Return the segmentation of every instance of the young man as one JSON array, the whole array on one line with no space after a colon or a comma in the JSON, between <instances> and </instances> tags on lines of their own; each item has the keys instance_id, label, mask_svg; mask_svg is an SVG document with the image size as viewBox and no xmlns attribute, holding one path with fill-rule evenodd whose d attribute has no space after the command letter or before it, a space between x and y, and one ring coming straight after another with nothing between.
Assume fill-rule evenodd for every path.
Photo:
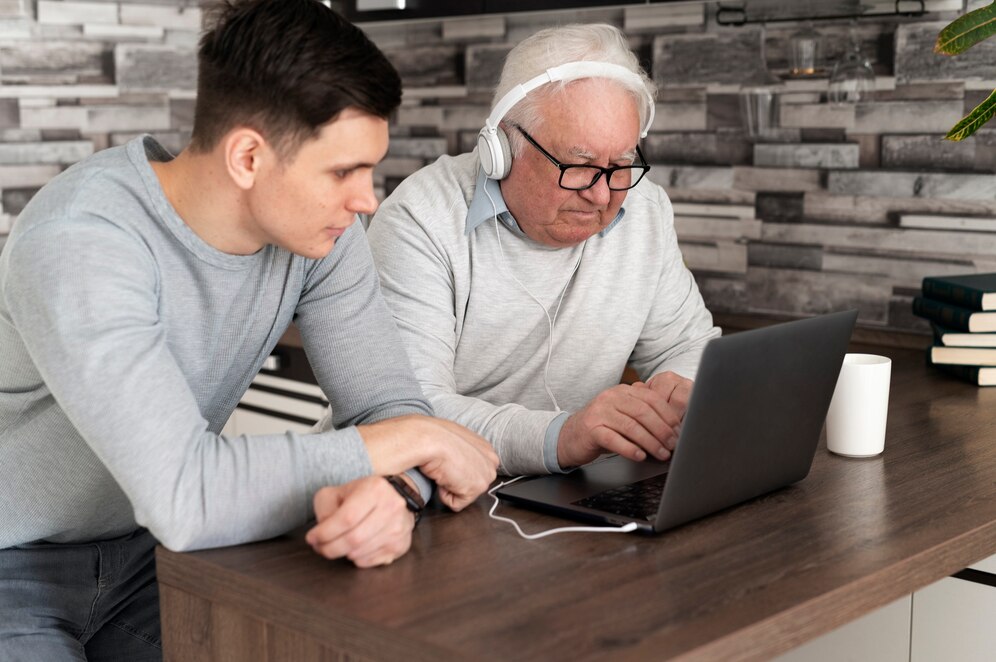
<instances>
[{"instance_id":1,"label":"young man","mask_svg":"<svg viewBox=\"0 0 996 662\"><path fill-rule=\"evenodd\" d=\"M455 424L434 419L414 377L379 288L364 235L355 214L375 211L371 170L387 151L387 117L400 101L400 80L390 64L363 34L316 0L253 0L225 7L199 48L200 75L193 141L174 159L148 136L97 154L54 179L25 208L0 258L0 660L155 659L159 656L158 602L152 549L157 540L175 551L236 544L279 535L317 515L320 522L306 535L310 545L329 558L344 556L362 567L389 563L408 550L414 519L401 493L419 486L423 500L430 484L415 470L390 482L380 478L416 469L437 484L441 501L458 510L476 498L494 477L497 458L484 440ZM297 323L317 378L332 405L335 429L317 434L225 438L218 432L292 318Z\"/></svg>"},{"instance_id":2,"label":"young man","mask_svg":"<svg viewBox=\"0 0 996 662\"><path fill-rule=\"evenodd\" d=\"M637 146L652 118L654 89L618 29L605 25L577 25L541 31L518 44L508 55L495 96L494 109L475 152L441 159L408 178L384 203L372 221L368 234L386 294L420 382L437 413L484 435L500 453L502 471L511 474L553 472L592 461L602 453L615 452L636 460L670 457L705 343L719 333L680 254L673 225L673 212L665 191L643 177L648 169ZM618 384L628 362L646 383Z\"/></svg>"}]
</instances>

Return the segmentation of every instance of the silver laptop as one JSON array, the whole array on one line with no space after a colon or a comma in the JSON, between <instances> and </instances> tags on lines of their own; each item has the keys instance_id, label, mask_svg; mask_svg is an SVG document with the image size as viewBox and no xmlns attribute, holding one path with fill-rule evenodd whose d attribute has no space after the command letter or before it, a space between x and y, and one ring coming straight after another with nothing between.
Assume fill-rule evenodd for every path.
<instances>
[{"instance_id":1,"label":"silver laptop","mask_svg":"<svg viewBox=\"0 0 996 662\"><path fill-rule=\"evenodd\" d=\"M676 450L668 463L651 460L637 463L620 456L609 456L566 474L526 478L501 488L495 494L511 503L571 518L619 525L634 522L642 533L661 532L804 479L809 472L835 385L858 313L853 310L738 333L710 341L704 351Z\"/></svg>"}]
</instances>

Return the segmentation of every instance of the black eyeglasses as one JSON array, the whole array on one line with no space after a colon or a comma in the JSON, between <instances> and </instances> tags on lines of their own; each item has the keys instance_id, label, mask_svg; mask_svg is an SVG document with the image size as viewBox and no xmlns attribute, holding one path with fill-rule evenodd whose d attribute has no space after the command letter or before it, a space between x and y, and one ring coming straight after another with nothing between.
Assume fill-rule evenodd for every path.
<instances>
[{"instance_id":1,"label":"black eyeglasses","mask_svg":"<svg viewBox=\"0 0 996 662\"><path fill-rule=\"evenodd\" d=\"M640 159L641 164L637 165L602 167L593 165L563 164L541 146L521 126L513 125L525 138L532 145L560 170L559 186L564 189L578 191L589 189L596 184L604 173L608 188L614 191L621 191L630 189L637 185L650 169L638 145L636 147L636 152Z\"/></svg>"}]
</instances>

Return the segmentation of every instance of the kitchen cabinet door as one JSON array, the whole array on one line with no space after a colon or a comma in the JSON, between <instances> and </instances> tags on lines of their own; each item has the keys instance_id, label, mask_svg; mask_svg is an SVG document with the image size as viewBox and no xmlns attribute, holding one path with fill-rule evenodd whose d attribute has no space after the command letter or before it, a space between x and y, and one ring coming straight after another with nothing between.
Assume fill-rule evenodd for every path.
<instances>
[{"instance_id":1,"label":"kitchen cabinet door","mask_svg":"<svg viewBox=\"0 0 996 662\"><path fill-rule=\"evenodd\" d=\"M907 662L910 658L910 625L911 599L909 595L842 626L773 659L777 662Z\"/></svg>"}]
</instances>

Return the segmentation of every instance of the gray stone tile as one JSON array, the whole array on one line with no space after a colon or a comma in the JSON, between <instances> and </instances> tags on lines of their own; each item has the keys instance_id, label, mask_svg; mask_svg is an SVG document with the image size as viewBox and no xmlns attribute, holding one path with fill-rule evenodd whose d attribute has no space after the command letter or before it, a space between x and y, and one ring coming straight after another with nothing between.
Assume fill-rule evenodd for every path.
<instances>
[{"instance_id":1,"label":"gray stone tile","mask_svg":"<svg viewBox=\"0 0 996 662\"><path fill-rule=\"evenodd\" d=\"M162 3L169 6L159 6L152 4L122 2L120 8L120 22L125 25L148 25L197 32L202 29L202 11L195 3L177 1L170 3Z\"/></svg>"},{"instance_id":2,"label":"gray stone tile","mask_svg":"<svg viewBox=\"0 0 996 662\"><path fill-rule=\"evenodd\" d=\"M959 142L943 141L943 135L934 135L882 136L882 167L893 169L971 170L976 167L976 149L977 143L970 140Z\"/></svg>"},{"instance_id":3,"label":"gray stone tile","mask_svg":"<svg viewBox=\"0 0 996 662\"><path fill-rule=\"evenodd\" d=\"M157 106L95 106L87 109L88 117L87 129L93 132L124 132L166 130L170 129L170 115L169 108L165 105Z\"/></svg>"},{"instance_id":4,"label":"gray stone tile","mask_svg":"<svg viewBox=\"0 0 996 662\"><path fill-rule=\"evenodd\" d=\"M831 193L847 195L872 196L886 193L894 197L950 198L963 200L996 201L996 189L991 176L970 174L948 174L921 172L869 171L831 171L828 176L827 188Z\"/></svg>"},{"instance_id":5,"label":"gray stone tile","mask_svg":"<svg viewBox=\"0 0 996 662\"><path fill-rule=\"evenodd\" d=\"M928 275L950 275L961 274L973 271L974 266L971 260L961 260L955 259L945 260L931 259L915 256L866 253L852 251L848 252L844 249L831 249L826 251L823 258L823 269L829 271L876 276L884 278L894 287L904 287L918 290L924 277Z\"/></svg>"},{"instance_id":6,"label":"gray stone tile","mask_svg":"<svg viewBox=\"0 0 996 662\"><path fill-rule=\"evenodd\" d=\"M855 118L855 106L850 104L839 104L818 103L814 104L782 104L779 109L779 118L781 126L785 127L808 128L831 128L850 129L854 128Z\"/></svg>"},{"instance_id":7,"label":"gray stone tile","mask_svg":"<svg viewBox=\"0 0 996 662\"><path fill-rule=\"evenodd\" d=\"M442 41L470 41L479 39L500 38L504 36L506 31L505 17L498 15L490 16L476 16L472 18L457 18L442 20Z\"/></svg>"},{"instance_id":8,"label":"gray stone tile","mask_svg":"<svg viewBox=\"0 0 996 662\"><path fill-rule=\"evenodd\" d=\"M651 134L644 140L643 150L649 162L664 162L672 164L711 165L732 164L750 164L751 146L739 132L696 133L695 132Z\"/></svg>"},{"instance_id":9,"label":"gray stone tile","mask_svg":"<svg viewBox=\"0 0 996 662\"><path fill-rule=\"evenodd\" d=\"M785 244L769 244L755 241L748 244L748 267L763 267L787 269L797 269L818 271L823 268L823 252L821 248L812 246L800 246Z\"/></svg>"},{"instance_id":10,"label":"gray stone tile","mask_svg":"<svg viewBox=\"0 0 996 662\"><path fill-rule=\"evenodd\" d=\"M982 41L966 51L954 57L935 54L933 49L938 33L948 24L942 20L937 22L911 23L898 26L896 31L895 50L896 55L895 72L898 83L928 80L975 79L990 80L996 79L996 40L991 39Z\"/></svg>"},{"instance_id":11,"label":"gray stone tile","mask_svg":"<svg viewBox=\"0 0 996 662\"><path fill-rule=\"evenodd\" d=\"M964 84L960 82L937 82L935 83L919 83L897 84L893 90L877 90L871 94L872 101L930 100L943 101L967 97Z\"/></svg>"},{"instance_id":12,"label":"gray stone tile","mask_svg":"<svg viewBox=\"0 0 996 662\"><path fill-rule=\"evenodd\" d=\"M655 82L661 86L684 85L699 85L706 83L740 84L762 79L767 71L761 59L761 30L754 28L743 28L738 30L718 34L668 35L656 37L653 42L653 69Z\"/></svg>"},{"instance_id":13,"label":"gray stone tile","mask_svg":"<svg viewBox=\"0 0 996 662\"><path fill-rule=\"evenodd\" d=\"M11 19L24 17L28 15L28 0L0 0L0 19Z\"/></svg>"},{"instance_id":14,"label":"gray stone tile","mask_svg":"<svg viewBox=\"0 0 996 662\"><path fill-rule=\"evenodd\" d=\"M739 166L734 168L734 187L738 189L757 192L762 191L807 191L823 189L822 175L819 171L806 169L765 168L759 167L745 167Z\"/></svg>"},{"instance_id":15,"label":"gray stone tile","mask_svg":"<svg viewBox=\"0 0 996 662\"><path fill-rule=\"evenodd\" d=\"M3 189L0 199L2 203L3 212L15 217L19 215L38 189L36 188L30 188L28 189Z\"/></svg>"},{"instance_id":16,"label":"gray stone tile","mask_svg":"<svg viewBox=\"0 0 996 662\"><path fill-rule=\"evenodd\" d=\"M21 114L21 127L26 128L46 129L59 128L68 128L72 127L85 129L87 125L87 109L79 106L55 106L24 109Z\"/></svg>"},{"instance_id":17,"label":"gray stone tile","mask_svg":"<svg viewBox=\"0 0 996 662\"><path fill-rule=\"evenodd\" d=\"M62 170L58 165L0 165L0 190L11 188L39 188L47 183Z\"/></svg>"},{"instance_id":18,"label":"gray stone tile","mask_svg":"<svg viewBox=\"0 0 996 662\"><path fill-rule=\"evenodd\" d=\"M15 128L20 126L20 113L19 104L16 99L0 99L0 129Z\"/></svg>"},{"instance_id":19,"label":"gray stone tile","mask_svg":"<svg viewBox=\"0 0 996 662\"><path fill-rule=\"evenodd\" d=\"M804 194L795 192L759 192L755 200L756 216L766 222L802 222L804 214L804 208L803 204Z\"/></svg>"},{"instance_id":20,"label":"gray stone tile","mask_svg":"<svg viewBox=\"0 0 996 662\"><path fill-rule=\"evenodd\" d=\"M513 46L507 45L479 45L471 46L466 49L465 56L464 70L465 82L469 90L492 92L498 83L506 55Z\"/></svg>"},{"instance_id":21,"label":"gray stone tile","mask_svg":"<svg viewBox=\"0 0 996 662\"><path fill-rule=\"evenodd\" d=\"M722 128L742 128L744 125L742 120L739 97L735 94L709 94L706 103L706 130L716 130Z\"/></svg>"},{"instance_id":22,"label":"gray stone tile","mask_svg":"<svg viewBox=\"0 0 996 662\"><path fill-rule=\"evenodd\" d=\"M106 24L118 24L118 7L112 4L72 1L68 2L45 0L38 0L37 7L37 21L42 24L75 25L87 23Z\"/></svg>"},{"instance_id":23,"label":"gray stone tile","mask_svg":"<svg viewBox=\"0 0 996 662\"><path fill-rule=\"evenodd\" d=\"M673 103L660 103L656 105L654 122L651 127L651 131L656 132L679 131L703 131L707 129L706 104L698 102Z\"/></svg>"},{"instance_id":24,"label":"gray stone tile","mask_svg":"<svg viewBox=\"0 0 996 662\"><path fill-rule=\"evenodd\" d=\"M996 236L982 233L957 233L927 230L904 229L835 225L764 223L762 227L762 238L765 242L818 245L852 250L861 249L873 251L894 251L917 254L927 257L976 256L990 257L996 253Z\"/></svg>"},{"instance_id":25,"label":"gray stone tile","mask_svg":"<svg viewBox=\"0 0 996 662\"><path fill-rule=\"evenodd\" d=\"M963 103L959 100L948 101L906 101L857 103L853 131L857 133L880 133L909 134L946 132L962 117Z\"/></svg>"},{"instance_id":26,"label":"gray stone tile","mask_svg":"<svg viewBox=\"0 0 996 662\"><path fill-rule=\"evenodd\" d=\"M823 191L813 191L804 193L804 215L808 218L825 220L844 223L875 224L882 225L889 224L893 216L901 213L930 214L972 215L982 216L996 214L996 201L969 201L957 199L948 199L904 198L881 196L857 196L834 194Z\"/></svg>"},{"instance_id":27,"label":"gray stone tile","mask_svg":"<svg viewBox=\"0 0 996 662\"><path fill-rule=\"evenodd\" d=\"M127 92L186 90L196 90L196 55L194 51L177 47L150 45L120 44L114 48L116 81L121 90Z\"/></svg>"},{"instance_id":28,"label":"gray stone tile","mask_svg":"<svg viewBox=\"0 0 996 662\"><path fill-rule=\"evenodd\" d=\"M42 81L44 77L53 75L67 77L84 75L101 76L105 74L104 62L107 49L103 44L77 41L56 41L44 40L0 45L0 69L6 79L15 76L20 76L27 82Z\"/></svg>"},{"instance_id":29,"label":"gray stone tile","mask_svg":"<svg viewBox=\"0 0 996 662\"><path fill-rule=\"evenodd\" d=\"M835 144L754 144L754 165L764 167L772 167L842 169L858 168L859 149L857 144L837 143Z\"/></svg>"},{"instance_id":30,"label":"gray stone tile","mask_svg":"<svg viewBox=\"0 0 996 662\"><path fill-rule=\"evenodd\" d=\"M405 86L418 86L456 84L461 82L458 70L460 59L460 49L454 45L408 46L396 49L385 49L385 54L397 69Z\"/></svg>"},{"instance_id":31,"label":"gray stone tile","mask_svg":"<svg viewBox=\"0 0 996 662\"><path fill-rule=\"evenodd\" d=\"M714 273L745 274L747 269L746 245L730 241L720 241L712 243L681 241L680 246L682 256L689 269Z\"/></svg>"},{"instance_id":32,"label":"gray stone tile","mask_svg":"<svg viewBox=\"0 0 996 662\"><path fill-rule=\"evenodd\" d=\"M779 313L797 315L812 315L823 314L856 307L861 322L882 323L887 322L888 302L892 292L886 279L860 274L842 274L789 269L773 269L752 266L747 273L747 295L749 309L756 312Z\"/></svg>"},{"instance_id":33,"label":"gray stone tile","mask_svg":"<svg viewBox=\"0 0 996 662\"><path fill-rule=\"evenodd\" d=\"M62 142L52 141L54 142L14 143L0 144L0 164L69 164L74 163L90 155L93 151L92 144L86 141L76 141Z\"/></svg>"},{"instance_id":34,"label":"gray stone tile","mask_svg":"<svg viewBox=\"0 0 996 662\"><path fill-rule=\"evenodd\" d=\"M693 270L696 282L708 309L714 312L744 312L747 308L746 282L742 278L728 277L706 273L697 270Z\"/></svg>"},{"instance_id":35,"label":"gray stone tile","mask_svg":"<svg viewBox=\"0 0 996 662\"><path fill-rule=\"evenodd\" d=\"M646 177L668 190L672 187L696 189L728 189L733 188L733 168L717 168L686 166L658 165L654 164Z\"/></svg>"},{"instance_id":36,"label":"gray stone tile","mask_svg":"<svg viewBox=\"0 0 996 662\"><path fill-rule=\"evenodd\" d=\"M693 216L681 214L675 214L674 220L676 233L681 240L689 241L758 239L761 235L761 221L753 218L722 218L706 216Z\"/></svg>"},{"instance_id":37,"label":"gray stone tile","mask_svg":"<svg viewBox=\"0 0 996 662\"><path fill-rule=\"evenodd\" d=\"M429 159L434 159L446 153L447 147L445 138L401 138L390 141L388 153L391 157L399 157Z\"/></svg>"}]
</instances>

